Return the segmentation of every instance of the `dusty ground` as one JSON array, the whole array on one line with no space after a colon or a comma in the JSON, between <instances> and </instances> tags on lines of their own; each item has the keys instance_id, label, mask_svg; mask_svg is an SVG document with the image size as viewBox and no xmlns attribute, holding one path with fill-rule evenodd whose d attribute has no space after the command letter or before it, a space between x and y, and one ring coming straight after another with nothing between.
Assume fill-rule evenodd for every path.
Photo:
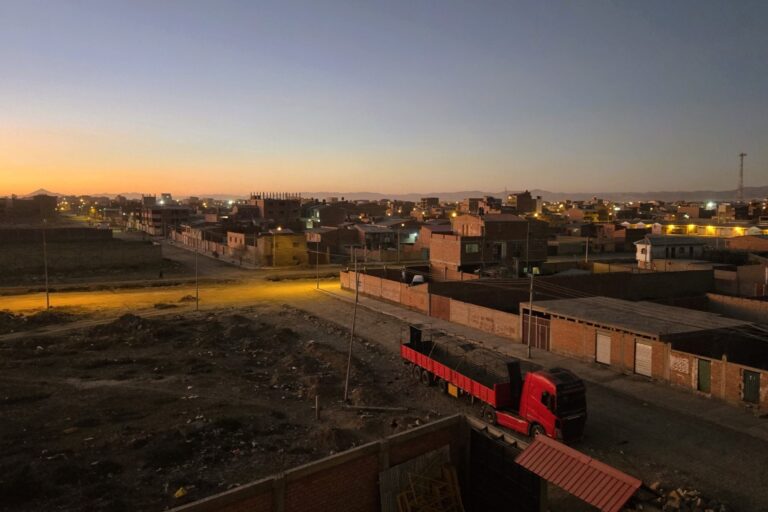
<instances>
[{"instance_id":1,"label":"dusty ground","mask_svg":"<svg viewBox=\"0 0 768 512\"><path fill-rule=\"evenodd\" d=\"M410 406L408 413L363 413L341 409L347 338L341 329L287 306L266 306L170 315L149 320L127 315L112 323L53 337L32 337L6 342L0 349L0 501L9 510L85 510L135 510L158 510L200 498L281 470L390 434L469 406L414 384L398 356L369 343L358 343L353 365L351 395L353 404ZM321 421L314 421L314 395L321 396ZM181 487L187 495L173 497Z\"/></svg>"},{"instance_id":2,"label":"dusty ground","mask_svg":"<svg viewBox=\"0 0 768 512\"><path fill-rule=\"evenodd\" d=\"M85 315L80 312L54 310L40 311L32 315L15 314L9 311L0 310L0 334L6 334L20 331L24 331L50 325L63 324L84 319Z\"/></svg>"}]
</instances>

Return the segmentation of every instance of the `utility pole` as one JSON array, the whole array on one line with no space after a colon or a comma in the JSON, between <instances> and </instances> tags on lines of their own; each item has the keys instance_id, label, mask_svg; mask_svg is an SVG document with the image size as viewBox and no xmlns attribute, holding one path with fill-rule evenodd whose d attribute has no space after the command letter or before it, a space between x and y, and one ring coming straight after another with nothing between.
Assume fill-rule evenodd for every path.
<instances>
[{"instance_id":1,"label":"utility pole","mask_svg":"<svg viewBox=\"0 0 768 512\"><path fill-rule=\"evenodd\" d=\"M344 389L344 395L343 399L346 403L348 399L348 391L351 367L353 342L355 333L356 321L356 316L359 294L359 277L357 265L357 254L355 251L354 260L355 286L355 299L353 309L352 324L349 341L348 352L348 357Z\"/></svg>"},{"instance_id":2,"label":"utility pole","mask_svg":"<svg viewBox=\"0 0 768 512\"><path fill-rule=\"evenodd\" d=\"M400 228L396 228L397 238L397 263L400 263L400 252L401 248L400 241Z\"/></svg>"},{"instance_id":3,"label":"utility pole","mask_svg":"<svg viewBox=\"0 0 768 512\"><path fill-rule=\"evenodd\" d=\"M43 245L44 269L45 288L46 302L46 310L50 309L50 303L49 280L48 271L47 254L46 233L46 229L47 219L43 219L42 239Z\"/></svg>"},{"instance_id":4,"label":"utility pole","mask_svg":"<svg viewBox=\"0 0 768 512\"><path fill-rule=\"evenodd\" d=\"M585 239L586 239L585 254L585 263L588 263L589 251L589 236L586 236Z\"/></svg>"},{"instance_id":5,"label":"utility pole","mask_svg":"<svg viewBox=\"0 0 768 512\"><path fill-rule=\"evenodd\" d=\"M317 241L316 244L316 288L318 289L320 288L319 283L320 285L319 279L320 281L319 270L319 241Z\"/></svg>"},{"instance_id":6,"label":"utility pole","mask_svg":"<svg viewBox=\"0 0 768 512\"><path fill-rule=\"evenodd\" d=\"M195 251L195 298L196 306L195 310L199 312L199 283L198 262L199 244L196 244Z\"/></svg>"},{"instance_id":7,"label":"utility pole","mask_svg":"<svg viewBox=\"0 0 768 512\"><path fill-rule=\"evenodd\" d=\"M532 313L533 287L533 270L530 266L529 252L530 242L530 220L529 218L527 223L526 244L526 270L530 276L529 295L529 310L527 336L527 357L531 359L531 334L533 318Z\"/></svg>"},{"instance_id":8,"label":"utility pole","mask_svg":"<svg viewBox=\"0 0 768 512\"><path fill-rule=\"evenodd\" d=\"M744 202L744 158L748 155L742 151L739 155L740 159L740 165L739 184L738 197L739 201Z\"/></svg>"},{"instance_id":9,"label":"utility pole","mask_svg":"<svg viewBox=\"0 0 768 512\"><path fill-rule=\"evenodd\" d=\"M277 230L273 232L273 252L272 259L273 267L277 267L276 248L277 233L281 231L283 227L279 226L275 229Z\"/></svg>"}]
</instances>

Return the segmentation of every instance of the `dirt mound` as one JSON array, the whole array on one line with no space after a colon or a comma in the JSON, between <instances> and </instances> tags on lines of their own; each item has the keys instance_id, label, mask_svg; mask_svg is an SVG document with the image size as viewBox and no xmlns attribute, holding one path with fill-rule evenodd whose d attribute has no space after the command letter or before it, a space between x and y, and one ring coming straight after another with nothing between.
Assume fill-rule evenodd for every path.
<instances>
[{"instance_id":1,"label":"dirt mound","mask_svg":"<svg viewBox=\"0 0 768 512\"><path fill-rule=\"evenodd\" d=\"M98 326L93 329L94 334L99 335L109 335L130 333L145 332L149 331L154 326L151 321L129 313L123 315L116 320L106 325Z\"/></svg>"},{"instance_id":2,"label":"dirt mound","mask_svg":"<svg viewBox=\"0 0 768 512\"><path fill-rule=\"evenodd\" d=\"M17 330L26 323L26 319L21 315L16 315L8 311L0 311L0 333L6 333L13 332Z\"/></svg>"},{"instance_id":3,"label":"dirt mound","mask_svg":"<svg viewBox=\"0 0 768 512\"><path fill-rule=\"evenodd\" d=\"M36 326L63 323L67 323L75 321L78 317L71 313L50 309L48 310L44 310L27 317L29 323Z\"/></svg>"},{"instance_id":4,"label":"dirt mound","mask_svg":"<svg viewBox=\"0 0 768 512\"><path fill-rule=\"evenodd\" d=\"M308 437L309 443L320 451L337 452L342 451L358 445L361 442L359 436L351 430L324 425L311 431Z\"/></svg>"},{"instance_id":5,"label":"dirt mound","mask_svg":"<svg viewBox=\"0 0 768 512\"><path fill-rule=\"evenodd\" d=\"M195 296L191 295L185 295L179 299L179 302L184 303L192 302L196 302L197 300Z\"/></svg>"},{"instance_id":6,"label":"dirt mound","mask_svg":"<svg viewBox=\"0 0 768 512\"><path fill-rule=\"evenodd\" d=\"M35 328L48 325L73 322L79 317L74 314L51 309L43 311L27 316L14 314L9 311L0 311L0 334Z\"/></svg>"}]
</instances>

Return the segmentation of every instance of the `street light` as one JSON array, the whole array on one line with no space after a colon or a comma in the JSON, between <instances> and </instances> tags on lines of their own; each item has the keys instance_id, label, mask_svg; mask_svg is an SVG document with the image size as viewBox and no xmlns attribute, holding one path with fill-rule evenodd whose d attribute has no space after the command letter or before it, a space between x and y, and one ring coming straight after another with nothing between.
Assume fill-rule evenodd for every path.
<instances>
[{"instance_id":1,"label":"street light","mask_svg":"<svg viewBox=\"0 0 768 512\"><path fill-rule=\"evenodd\" d=\"M47 219L43 219L42 238L43 246L44 268L45 289L46 299L46 310L50 309L49 284L47 257L46 230Z\"/></svg>"},{"instance_id":2,"label":"street light","mask_svg":"<svg viewBox=\"0 0 768 512\"><path fill-rule=\"evenodd\" d=\"M273 233L273 267L277 267L276 247L277 233ZM282 231L282 227L278 226L276 230L278 232Z\"/></svg>"},{"instance_id":3,"label":"street light","mask_svg":"<svg viewBox=\"0 0 768 512\"><path fill-rule=\"evenodd\" d=\"M199 287L198 268L198 264L199 242L195 248L195 298L196 306L195 310L199 312Z\"/></svg>"}]
</instances>

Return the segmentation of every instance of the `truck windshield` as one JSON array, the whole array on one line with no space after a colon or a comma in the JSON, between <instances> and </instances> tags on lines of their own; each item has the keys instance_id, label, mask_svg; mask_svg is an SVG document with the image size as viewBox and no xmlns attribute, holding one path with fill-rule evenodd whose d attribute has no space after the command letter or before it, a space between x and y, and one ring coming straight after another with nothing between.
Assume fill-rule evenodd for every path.
<instances>
[{"instance_id":1,"label":"truck windshield","mask_svg":"<svg viewBox=\"0 0 768 512\"><path fill-rule=\"evenodd\" d=\"M557 413L560 417L582 412L586 409L586 403L585 394L582 392L559 394L557 397Z\"/></svg>"}]
</instances>

